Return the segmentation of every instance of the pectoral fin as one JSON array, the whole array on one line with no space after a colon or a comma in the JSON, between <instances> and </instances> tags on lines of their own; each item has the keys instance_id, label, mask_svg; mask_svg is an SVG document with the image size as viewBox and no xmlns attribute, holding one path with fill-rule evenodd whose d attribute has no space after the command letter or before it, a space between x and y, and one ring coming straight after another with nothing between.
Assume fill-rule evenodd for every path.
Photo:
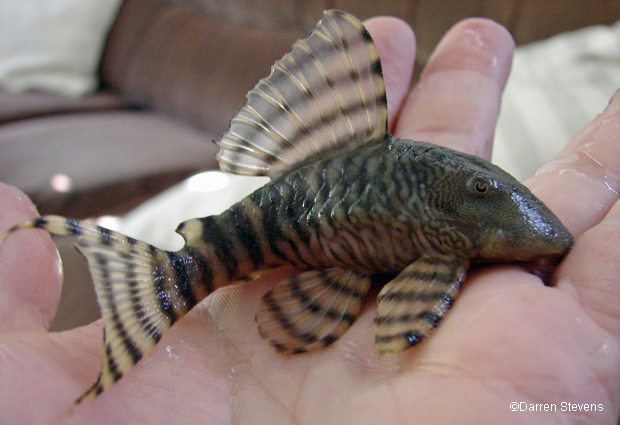
<instances>
[{"instance_id":1,"label":"pectoral fin","mask_svg":"<svg viewBox=\"0 0 620 425\"><path fill-rule=\"evenodd\" d=\"M447 313L459 291L470 263L459 258L450 256L427 256L419 259L406 268L393 280L386 284L380 293L378 299L379 304L374 322L375 338L375 353L379 355L388 352L399 352L416 344L432 333Z\"/></svg>"},{"instance_id":2,"label":"pectoral fin","mask_svg":"<svg viewBox=\"0 0 620 425\"><path fill-rule=\"evenodd\" d=\"M261 336L270 340L271 344L279 351L289 353L297 353L309 351L324 347L332 343L348 330L358 315L362 300L370 285L370 276L354 271L333 268L327 270L311 271L305 272L282 281L264 295L257 312L256 318Z\"/></svg>"}]
</instances>

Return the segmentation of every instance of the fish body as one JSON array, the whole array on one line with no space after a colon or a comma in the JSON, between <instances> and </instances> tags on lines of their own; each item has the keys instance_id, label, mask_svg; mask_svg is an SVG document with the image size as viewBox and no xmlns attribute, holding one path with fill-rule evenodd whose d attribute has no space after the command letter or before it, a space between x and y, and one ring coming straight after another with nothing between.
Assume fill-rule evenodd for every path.
<instances>
[{"instance_id":1,"label":"fish body","mask_svg":"<svg viewBox=\"0 0 620 425\"><path fill-rule=\"evenodd\" d=\"M229 274L238 277L265 266L288 264L307 269L344 268L371 274L383 272L398 272L426 253L458 256L467 260L500 260L525 261L540 257L545 247L550 251L544 255L559 255L572 240L558 219L519 182L497 167L474 156L426 143L397 138L388 134L381 142L308 163L273 180L213 220L221 230L215 233L220 240L225 238L225 228L233 241L224 251L235 258L224 263L247 266ZM204 219L195 219L180 225L178 230L184 237L188 245L204 243ZM185 226L192 226L192 231L185 230Z\"/></svg>"},{"instance_id":2,"label":"fish body","mask_svg":"<svg viewBox=\"0 0 620 425\"><path fill-rule=\"evenodd\" d=\"M61 217L47 216L14 226L7 234L25 227L43 228L52 233L77 236L77 247L87 258L101 307L104 330L103 368L96 383L77 402L95 397L116 382L144 357L179 318L212 292L254 272L287 264L296 266L301 273L279 282L262 297L256 316L260 334L282 353L300 353L325 347L337 341L355 321L374 274L389 272L396 276L381 289L374 325L376 353L397 352L419 343L437 327L457 297L471 262L533 261L542 258L558 260L571 248L574 239L556 216L525 187L501 169L477 157L427 143L396 138L387 132L387 106L378 52L360 21L343 12L329 10L312 34L294 45L293 50L273 66L271 74L248 93L248 101L231 121L230 130L219 139L221 169L240 174L271 176L271 181L219 215L189 220L180 224L177 230L185 239L185 245L179 252L170 252L98 226Z\"/></svg>"}]
</instances>

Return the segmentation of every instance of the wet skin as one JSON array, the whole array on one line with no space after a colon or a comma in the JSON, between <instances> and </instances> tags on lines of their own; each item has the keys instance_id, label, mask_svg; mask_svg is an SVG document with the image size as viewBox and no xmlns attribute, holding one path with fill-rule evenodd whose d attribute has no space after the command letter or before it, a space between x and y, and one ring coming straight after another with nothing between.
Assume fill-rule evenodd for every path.
<instances>
[{"instance_id":1,"label":"wet skin","mask_svg":"<svg viewBox=\"0 0 620 425\"><path fill-rule=\"evenodd\" d=\"M220 290L180 321L153 352L124 379L100 397L74 411L73 423L158 422L163 418L183 416L186 423L415 423L419 422L450 423L470 421L504 423L545 422L562 419L595 423L616 423L620 400L620 321L619 248L620 220L616 177L620 172L617 123L620 119L620 99L616 96L606 111L582 131L553 162L526 183L562 220L576 238L576 245L552 279L555 287L545 287L539 279L516 266L500 266L475 273L448 318L433 338L404 356L373 357L370 333L374 309L371 305L336 348L300 357L282 359L255 334L254 309L263 293L287 273L285 269L249 285ZM46 333L56 308L61 286L55 249L46 235L27 231L6 241L0 256L1 356L0 402L6 422L68 422L67 411L74 399L91 383L100 367L101 327L97 324L58 334ZM488 157L501 90L505 80L513 44L505 30L487 21L469 20L454 28L437 50L412 94L406 95L413 51L411 33L393 20L377 19L367 24L380 49L387 81L393 133L398 136L428 141ZM1 186L0 230L35 214L27 200L15 190ZM510 412L509 402L534 400L551 403L601 403L603 412L558 412L552 417L548 412ZM39 402L32 408L33 394Z\"/></svg>"}]
</instances>

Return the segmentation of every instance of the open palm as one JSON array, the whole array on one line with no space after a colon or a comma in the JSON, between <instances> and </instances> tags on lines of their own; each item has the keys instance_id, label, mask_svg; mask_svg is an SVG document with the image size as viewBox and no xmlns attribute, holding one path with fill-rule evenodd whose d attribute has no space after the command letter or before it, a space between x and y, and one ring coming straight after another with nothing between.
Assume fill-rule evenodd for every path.
<instances>
[{"instance_id":1,"label":"open palm","mask_svg":"<svg viewBox=\"0 0 620 425\"><path fill-rule=\"evenodd\" d=\"M553 277L554 287L544 286L541 280L515 265L494 266L471 272L460 297L434 337L404 353L374 357L372 323L376 306L372 299L351 329L329 349L296 356L282 356L258 336L254 315L261 296L280 279L295 272L286 268L275 270L254 281L218 290L181 319L128 375L96 399L71 410L72 402L92 384L100 367L102 331L100 323L61 333L47 332L58 303L62 279L57 254L46 233L26 230L10 237L0 248L0 422L9 424L80 423L287 424L550 423L616 423L620 400L620 206L616 206L620 167L620 96L616 95L609 107L577 136L554 162L545 165L527 184L561 218L576 238L576 245ZM415 88L408 94L415 44L410 28L394 18L376 18L365 22L380 50L387 87L391 130L396 136L424 140L489 158L501 92L507 77L514 45L506 30L487 20L471 19L456 25L442 41ZM37 213L25 196L11 187L0 185L0 231ZM512 411L510 402L517 402L519 412Z\"/></svg>"}]
</instances>

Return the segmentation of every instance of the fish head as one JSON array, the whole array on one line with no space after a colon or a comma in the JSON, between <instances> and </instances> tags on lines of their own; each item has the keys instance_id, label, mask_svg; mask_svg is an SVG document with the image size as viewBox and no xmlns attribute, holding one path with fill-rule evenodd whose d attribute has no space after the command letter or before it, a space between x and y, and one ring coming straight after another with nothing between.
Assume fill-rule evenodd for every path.
<instances>
[{"instance_id":1,"label":"fish head","mask_svg":"<svg viewBox=\"0 0 620 425\"><path fill-rule=\"evenodd\" d=\"M471 223L476 220L476 224L470 227L474 231L472 235L480 260L497 261L529 261L541 258L559 259L566 255L573 244L573 237L557 216L526 187L513 179L510 175L501 170L492 176L477 174L469 178L465 185L467 192L464 200L457 208L458 215Z\"/></svg>"},{"instance_id":2,"label":"fish head","mask_svg":"<svg viewBox=\"0 0 620 425\"><path fill-rule=\"evenodd\" d=\"M518 261L529 262L545 258L555 262L563 257L573 245L573 236L555 214L526 187L508 173L496 166L475 156L443 148L438 148L428 152L430 161L428 165L443 168L436 174L442 177L427 190L442 192L432 194L428 197L431 208L439 211L443 219L451 224L452 228L468 237L473 243L477 261L490 262Z\"/></svg>"}]
</instances>

